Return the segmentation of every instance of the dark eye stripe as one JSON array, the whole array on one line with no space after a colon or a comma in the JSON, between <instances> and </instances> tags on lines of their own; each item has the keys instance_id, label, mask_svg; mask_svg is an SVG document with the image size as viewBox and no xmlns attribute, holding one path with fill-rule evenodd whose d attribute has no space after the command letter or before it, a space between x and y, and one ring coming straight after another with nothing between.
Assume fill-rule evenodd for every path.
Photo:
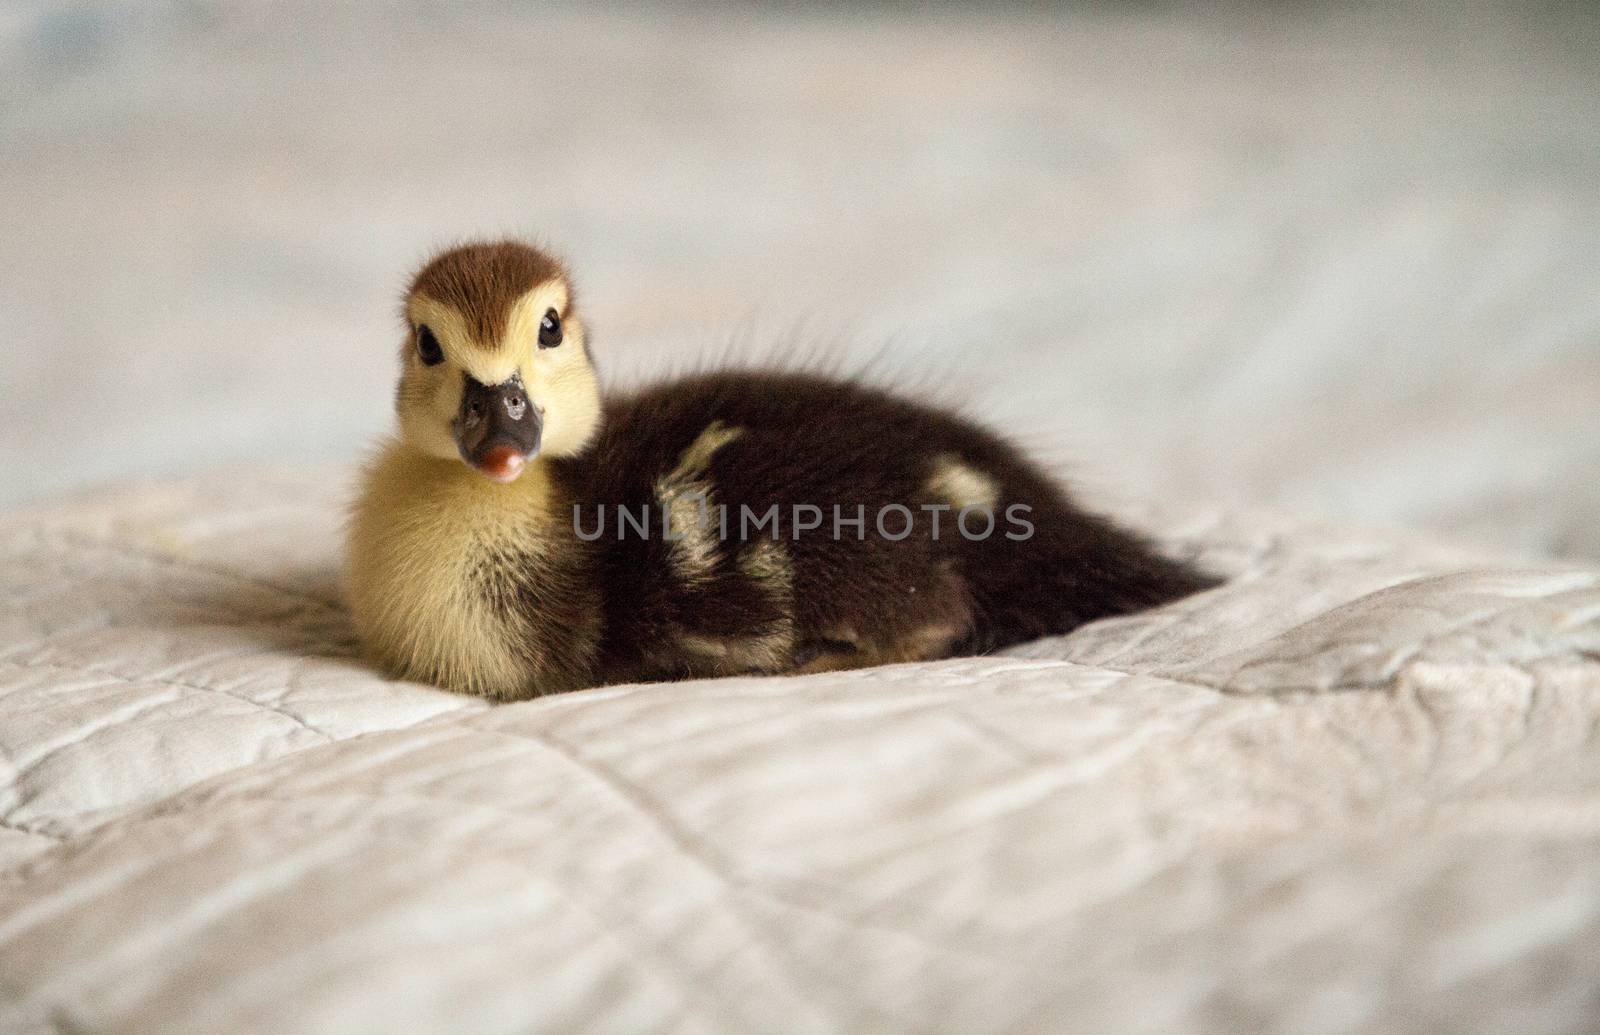
<instances>
[{"instance_id":1,"label":"dark eye stripe","mask_svg":"<svg viewBox=\"0 0 1600 1035\"><path fill-rule=\"evenodd\" d=\"M539 348L552 348L560 345L563 339L563 331L559 314L552 308L547 311L541 322L538 337Z\"/></svg>"},{"instance_id":2,"label":"dark eye stripe","mask_svg":"<svg viewBox=\"0 0 1600 1035\"><path fill-rule=\"evenodd\" d=\"M419 359L426 365L435 365L443 361L444 357L442 348L434 334L428 326L420 325L416 332L416 342Z\"/></svg>"}]
</instances>

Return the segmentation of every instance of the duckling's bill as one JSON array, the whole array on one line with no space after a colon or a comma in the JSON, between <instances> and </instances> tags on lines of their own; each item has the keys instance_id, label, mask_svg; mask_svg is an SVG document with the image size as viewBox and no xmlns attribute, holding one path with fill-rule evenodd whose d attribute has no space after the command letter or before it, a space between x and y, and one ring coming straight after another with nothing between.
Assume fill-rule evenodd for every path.
<instances>
[{"instance_id":1,"label":"duckling's bill","mask_svg":"<svg viewBox=\"0 0 1600 1035\"><path fill-rule=\"evenodd\" d=\"M542 429L542 414L529 398L519 374L499 384L486 385L465 372L461 406L453 425L457 446L463 461L490 480L500 483L515 482L528 461L538 454Z\"/></svg>"}]
</instances>

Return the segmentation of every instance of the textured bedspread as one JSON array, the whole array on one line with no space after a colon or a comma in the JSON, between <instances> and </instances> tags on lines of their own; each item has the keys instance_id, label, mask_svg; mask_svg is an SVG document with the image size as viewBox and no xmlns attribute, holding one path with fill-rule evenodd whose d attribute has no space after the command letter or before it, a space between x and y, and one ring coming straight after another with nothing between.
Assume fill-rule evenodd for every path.
<instances>
[{"instance_id":1,"label":"textured bedspread","mask_svg":"<svg viewBox=\"0 0 1600 1035\"><path fill-rule=\"evenodd\" d=\"M1305 526L1264 514L1141 515L1172 548L1235 576L1227 586L1160 612L1107 622L1003 656L830 675L618 687L498 707L380 678L358 662L336 584L341 472L284 473L242 488L195 482L13 516L0 529L0 824L0 1029L17 1031L708 1032L1247 1030L1583 1031L1595 1021L1600 927L1600 574L1567 566L1507 564L1378 532Z\"/></svg>"}]
</instances>

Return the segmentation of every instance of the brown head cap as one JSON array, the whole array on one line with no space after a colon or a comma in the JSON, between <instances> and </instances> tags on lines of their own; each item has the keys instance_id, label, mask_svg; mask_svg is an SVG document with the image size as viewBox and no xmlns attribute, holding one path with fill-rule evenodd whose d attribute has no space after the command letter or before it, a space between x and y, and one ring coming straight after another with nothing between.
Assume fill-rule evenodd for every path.
<instances>
[{"instance_id":1,"label":"brown head cap","mask_svg":"<svg viewBox=\"0 0 1600 1035\"><path fill-rule=\"evenodd\" d=\"M441 253L421 269L410 286L408 298L422 294L461 313L473 338L491 347L503 338L512 305L535 286L555 278L565 279L565 272L558 260L527 244L512 240L466 244Z\"/></svg>"}]
</instances>

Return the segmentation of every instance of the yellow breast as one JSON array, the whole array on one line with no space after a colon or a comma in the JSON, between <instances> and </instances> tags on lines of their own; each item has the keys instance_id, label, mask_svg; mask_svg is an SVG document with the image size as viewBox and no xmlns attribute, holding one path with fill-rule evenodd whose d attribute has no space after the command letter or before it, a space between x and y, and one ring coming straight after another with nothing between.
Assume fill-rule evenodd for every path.
<instances>
[{"instance_id":1,"label":"yellow breast","mask_svg":"<svg viewBox=\"0 0 1600 1035\"><path fill-rule=\"evenodd\" d=\"M491 567L513 557L520 565L535 562L552 539L551 484L542 464L534 464L512 485L494 485L458 463L430 458L400 443L390 443L366 470L349 524L346 581L356 627L372 660L396 676L430 682L461 692L504 699L530 696L538 682L538 652L525 622L507 605L503 577Z\"/></svg>"}]
</instances>

